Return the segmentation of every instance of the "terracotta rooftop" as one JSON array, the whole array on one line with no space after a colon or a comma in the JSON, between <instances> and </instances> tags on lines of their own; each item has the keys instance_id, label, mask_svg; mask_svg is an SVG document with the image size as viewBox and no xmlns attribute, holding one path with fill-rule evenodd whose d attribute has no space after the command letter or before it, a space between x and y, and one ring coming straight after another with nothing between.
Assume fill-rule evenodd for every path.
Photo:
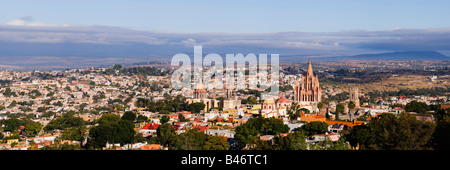
<instances>
[{"instance_id":1,"label":"terracotta rooftop","mask_svg":"<svg viewBox=\"0 0 450 170\"><path fill-rule=\"evenodd\" d=\"M327 123L329 125L334 125L336 124L341 125L345 125L349 127L352 127L357 125L361 125L364 123L361 121L338 121L326 120L325 123Z\"/></svg>"},{"instance_id":2,"label":"terracotta rooftop","mask_svg":"<svg viewBox=\"0 0 450 170\"><path fill-rule=\"evenodd\" d=\"M159 126L159 124L153 123L149 123L145 125L142 129L148 129L152 130L158 128Z\"/></svg>"},{"instance_id":3,"label":"terracotta rooftop","mask_svg":"<svg viewBox=\"0 0 450 170\"><path fill-rule=\"evenodd\" d=\"M291 103L291 101L285 97L283 95L281 98L277 100L277 103Z\"/></svg>"},{"instance_id":4,"label":"terracotta rooftop","mask_svg":"<svg viewBox=\"0 0 450 170\"><path fill-rule=\"evenodd\" d=\"M210 128L206 126L193 126L193 129L198 129L200 133L201 132L206 132L207 128L208 129Z\"/></svg>"},{"instance_id":5,"label":"terracotta rooftop","mask_svg":"<svg viewBox=\"0 0 450 170\"><path fill-rule=\"evenodd\" d=\"M161 145L159 144L148 144L150 145L145 145L140 147L140 150L157 150L161 149Z\"/></svg>"}]
</instances>

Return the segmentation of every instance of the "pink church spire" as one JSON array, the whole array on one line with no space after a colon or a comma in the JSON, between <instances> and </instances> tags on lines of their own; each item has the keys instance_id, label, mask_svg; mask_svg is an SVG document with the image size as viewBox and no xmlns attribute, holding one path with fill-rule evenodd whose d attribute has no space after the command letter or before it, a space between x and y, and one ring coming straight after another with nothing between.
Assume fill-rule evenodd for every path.
<instances>
[{"instance_id":1,"label":"pink church spire","mask_svg":"<svg viewBox=\"0 0 450 170\"><path fill-rule=\"evenodd\" d=\"M312 77L313 75L313 71L311 61L309 58L308 64L307 75L308 77Z\"/></svg>"}]
</instances>

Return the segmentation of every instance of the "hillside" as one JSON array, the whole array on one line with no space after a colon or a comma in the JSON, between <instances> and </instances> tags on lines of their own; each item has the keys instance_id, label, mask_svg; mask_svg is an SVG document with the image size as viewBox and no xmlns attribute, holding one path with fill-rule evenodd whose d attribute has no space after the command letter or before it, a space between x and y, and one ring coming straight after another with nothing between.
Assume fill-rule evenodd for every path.
<instances>
[{"instance_id":1,"label":"hillside","mask_svg":"<svg viewBox=\"0 0 450 170\"><path fill-rule=\"evenodd\" d=\"M408 51L404 52L393 52L389 53L369 54L363 54L352 56L333 57L333 58L341 60L411 60L432 61L442 61L449 60L450 58L450 57L444 55L438 52L432 51Z\"/></svg>"}]
</instances>

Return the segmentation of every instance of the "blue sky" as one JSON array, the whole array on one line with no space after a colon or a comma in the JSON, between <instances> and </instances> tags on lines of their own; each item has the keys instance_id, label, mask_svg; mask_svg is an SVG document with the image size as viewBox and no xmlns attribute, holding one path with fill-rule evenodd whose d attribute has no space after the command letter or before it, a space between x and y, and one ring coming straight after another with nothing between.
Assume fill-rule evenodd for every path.
<instances>
[{"instance_id":1,"label":"blue sky","mask_svg":"<svg viewBox=\"0 0 450 170\"><path fill-rule=\"evenodd\" d=\"M354 30L387 30L395 28L441 28L450 26L450 1L442 0L438 1L429 0L425 1L411 0L400 1L386 0L369 1L361 0L346 0L296 1L236 0L221 1L217 0L185 0L173 1L169 0L159 1L131 0L86 0L68 1L46 0L14 0L0 3L0 23L5 23L14 19L27 18L34 21L39 21L51 24L66 24L84 26L100 25L121 27L141 30L162 31L172 31L186 33L217 32L228 33L266 33L295 31L304 32L330 32Z\"/></svg>"}]
</instances>

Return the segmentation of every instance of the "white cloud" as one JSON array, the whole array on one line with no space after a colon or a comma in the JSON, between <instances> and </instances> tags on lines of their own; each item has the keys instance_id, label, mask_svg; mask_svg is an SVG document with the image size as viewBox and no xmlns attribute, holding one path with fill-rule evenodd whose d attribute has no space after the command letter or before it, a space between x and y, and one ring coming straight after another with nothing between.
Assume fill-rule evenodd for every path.
<instances>
[{"instance_id":1,"label":"white cloud","mask_svg":"<svg viewBox=\"0 0 450 170\"><path fill-rule=\"evenodd\" d=\"M182 42L180 43L186 46L191 47L197 45L199 45L199 43L197 43L195 39L191 38L189 38L185 40L180 41Z\"/></svg>"},{"instance_id":2,"label":"white cloud","mask_svg":"<svg viewBox=\"0 0 450 170\"><path fill-rule=\"evenodd\" d=\"M290 50L296 53L303 51L310 51L319 53L338 52L354 52L360 50L407 50L411 49L422 50L450 50L450 47L447 45L450 40L450 28L418 29L394 29L378 31L348 31L324 33L287 32L275 33L243 34L217 33L187 33L144 31L133 30L120 27L98 26L79 26L50 24L40 21L36 21L31 17L25 17L20 19L12 20L0 25L0 41L40 43L67 43L90 44L130 44L137 43L149 45L159 45L169 47L179 46L191 48L195 45L202 45L206 47L231 49L236 48L241 49L246 48L251 50L258 49L277 49ZM168 53L177 53L172 51L168 51Z\"/></svg>"},{"instance_id":3,"label":"white cloud","mask_svg":"<svg viewBox=\"0 0 450 170\"><path fill-rule=\"evenodd\" d=\"M26 25L26 22L24 20L18 19L14 19L16 20L12 20L5 23L5 25L11 25L18 26L22 26Z\"/></svg>"},{"instance_id":4,"label":"white cloud","mask_svg":"<svg viewBox=\"0 0 450 170\"><path fill-rule=\"evenodd\" d=\"M50 24L40 21L33 21L32 17L23 17L25 18L17 19L5 22L4 25L17 26L31 26L38 27L61 26L70 26L67 24L60 25L54 24Z\"/></svg>"}]
</instances>

